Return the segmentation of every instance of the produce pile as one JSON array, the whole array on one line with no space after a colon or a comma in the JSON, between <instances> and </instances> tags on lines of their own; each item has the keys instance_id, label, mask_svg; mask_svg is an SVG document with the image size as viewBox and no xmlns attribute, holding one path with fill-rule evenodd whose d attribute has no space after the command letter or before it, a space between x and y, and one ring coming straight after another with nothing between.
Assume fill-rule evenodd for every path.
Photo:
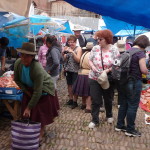
<instances>
[{"instance_id":1,"label":"produce pile","mask_svg":"<svg viewBox=\"0 0 150 150\"><path fill-rule=\"evenodd\" d=\"M16 84L12 77L0 77L0 87L6 87L9 88L7 87L11 88L9 87L13 88L11 87L18 89L19 89L18 85Z\"/></svg>"},{"instance_id":2,"label":"produce pile","mask_svg":"<svg viewBox=\"0 0 150 150\"><path fill-rule=\"evenodd\" d=\"M142 90L141 94L140 103L140 107L144 110L150 112L150 88L144 90Z\"/></svg>"},{"instance_id":3,"label":"produce pile","mask_svg":"<svg viewBox=\"0 0 150 150\"><path fill-rule=\"evenodd\" d=\"M0 77L0 88L13 88L20 89L13 79L14 77L14 72L13 71L9 71L5 73L4 73L2 77Z\"/></svg>"}]
</instances>

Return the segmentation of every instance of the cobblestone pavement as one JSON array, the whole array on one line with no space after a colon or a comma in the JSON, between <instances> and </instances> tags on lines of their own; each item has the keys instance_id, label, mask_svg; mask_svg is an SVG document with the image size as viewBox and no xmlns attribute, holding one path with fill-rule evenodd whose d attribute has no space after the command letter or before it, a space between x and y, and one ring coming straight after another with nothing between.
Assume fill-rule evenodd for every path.
<instances>
[{"instance_id":1,"label":"cobblestone pavement","mask_svg":"<svg viewBox=\"0 0 150 150\"><path fill-rule=\"evenodd\" d=\"M64 79L58 81L58 92L61 109L60 110L60 115L55 120L55 122L47 126L45 131L48 136L44 137L42 147L41 145L40 150L150 150L150 125L145 125L144 118L145 112L139 108L138 112L137 117L136 125L140 132L142 132L142 137L129 137L125 136L123 132L118 132L114 131L114 127L116 122L118 109L116 104L113 106L114 124L111 125L106 122L105 117L105 113L100 113L101 122L100 126L94 129L89 129L88 124L91 119L91 114L85 114L79 107L73 110L67 106L65 104L68 98L66 84ZM9 150L11 141L10 140L10 120L0 117L0 150ZM79 104L81 104L81 99L78 100Z\"/></svg>"}]
</instances>

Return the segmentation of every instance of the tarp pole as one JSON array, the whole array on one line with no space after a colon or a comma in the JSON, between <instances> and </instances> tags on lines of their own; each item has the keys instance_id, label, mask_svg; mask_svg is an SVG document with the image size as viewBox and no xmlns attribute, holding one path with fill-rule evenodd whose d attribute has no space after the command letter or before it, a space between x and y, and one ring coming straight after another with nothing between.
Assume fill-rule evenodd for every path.
<instances>
[{"instance_id":1,"label":"tarp pole","mask_svg":"<svg viewBox=\"0 0 150 150\"><path fill-rule=\"evenodd\" d=\"M136 26L137 25L134 25L134 31L133 35L135 38Z\"/></svg>"},{"instance_id":2,"label":"tarp pole","mask_svg":"<svg viewBox=\"0 0 150 150\"><path fill-rule=\"evenodd\" d=\"M36 40L34 32L34 26L33 28L33 36L34 40L35 52L36 50Z\"/></svg>"}]
</instances>

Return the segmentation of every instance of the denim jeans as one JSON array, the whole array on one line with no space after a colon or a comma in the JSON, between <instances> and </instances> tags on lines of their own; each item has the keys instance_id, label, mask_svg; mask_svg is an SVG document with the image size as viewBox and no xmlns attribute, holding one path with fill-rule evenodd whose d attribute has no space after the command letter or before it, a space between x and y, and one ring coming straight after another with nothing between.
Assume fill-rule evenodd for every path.
<instances>
[{"instance_id":1,"label":"denim jeans","mask_svg":"<svg viewBox=\"0 0 150 150\"><path fill-rule=\"evenodd\" d=\"M129 79L128 83L125 85L120 85L120 99L121 99L120 103L120 107L118 112L118 116L117 127L121 127L125 126L125 119L126 117L127 125L127 131L131 131L135 130L135 123L136 115L140 100L140 96L142 88L142 82L141 80L133 79Z\"/></svg>"},{"instance_id":2,"label":"denim jeans","mask_svg":"<svg viewBox=\"0 0 150 150\"><path fill-rule=\"evenodd\" d=\"M92 122L96 123L97 125L99 122L99 113L100 107L102 104L102 96L104 100L104 104L106 111L106 117L108 118L112 117L112 99L114 98L112 98L113 86L110 85L109 89L103 90L105 89L102 89L99 83L95 80L89 79L90 90L90 94L92 99L92 108L91 112L92 118Z\"/></svg>"},{"instance_id":3,"label":"denim jeans","mask_svg":"<svg viewBox=\"0 0 150 150\"><path fill-rule=\"evenodd\" d=\"M119 81L114 82L117 84L115 84L118 94L118 100L117 101L119 106L120 104L121 99L120 94L120 86Z\"/></svg>"}]
</instances>

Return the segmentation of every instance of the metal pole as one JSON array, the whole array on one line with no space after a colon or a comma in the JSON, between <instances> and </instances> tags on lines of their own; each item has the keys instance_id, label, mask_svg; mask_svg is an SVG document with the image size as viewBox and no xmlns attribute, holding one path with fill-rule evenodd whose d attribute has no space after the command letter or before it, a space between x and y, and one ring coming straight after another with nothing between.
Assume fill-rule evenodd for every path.
<instances>
[{"instance_id":1,"label":"metal pole","mask_svg":"<svg viewBox=\"0 0 150 150\"><path fill-rule=\"evenodd\" d=\"M135 38L136 26L137 25L134 25L134 31L133 35Z\"/></svg>"}]
</instances>

